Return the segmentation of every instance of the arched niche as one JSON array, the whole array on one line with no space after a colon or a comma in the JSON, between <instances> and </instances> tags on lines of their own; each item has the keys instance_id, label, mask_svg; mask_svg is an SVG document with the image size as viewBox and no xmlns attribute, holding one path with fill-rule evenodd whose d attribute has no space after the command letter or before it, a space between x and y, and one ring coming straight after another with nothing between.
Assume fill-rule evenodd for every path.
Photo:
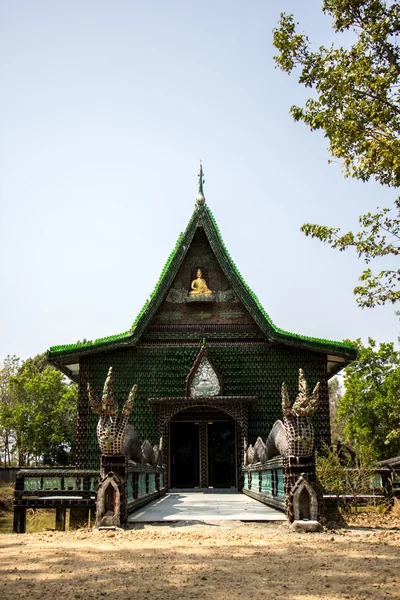
<instances>
[{"instance_id":1,"label":"arched niche","mask_svg":"<svg viewBox=\"0 0 400 600\"><path fill-rule=\"evenodd\" d=\"M115 526L119 527L121 523L120 507L121 505L121 493L120 488L121 482L115 473L109 472L100 483L96 492L96 514L95 527L108 526Z\"/></svg>"},{"instance_id":2,"label":"arched niche","mask_svg":"<svg viewBox=\"0 0 400 600\"><path fill-rule=\"evenodd\" d=\"M304 477L300 476L295 485L292 492L293 512L295 522L296 521L308 520L313 521L318 521L318 501L316 492L309 482Z\"/></svg>"}]
</instances>

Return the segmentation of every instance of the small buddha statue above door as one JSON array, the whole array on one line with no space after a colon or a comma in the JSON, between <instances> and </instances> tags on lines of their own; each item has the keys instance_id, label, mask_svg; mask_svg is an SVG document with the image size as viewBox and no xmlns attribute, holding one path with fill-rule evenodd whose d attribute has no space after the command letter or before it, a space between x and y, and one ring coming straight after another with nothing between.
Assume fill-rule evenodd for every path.
<instances>
[{"instance_id":1,"label":"small buddha statue above door","mask_svg":"<svg viewBox=\"0 0 400 600\"><path fill-rule=\"evenodd\" d=\"M212 291L208 287L207 283L203 277L201 269L199 268L196 273L197 277L196 279L192 281L191 286L191 291L189 291L189 296L207 296L212 295Z\"/></svg>"}]
</instances>

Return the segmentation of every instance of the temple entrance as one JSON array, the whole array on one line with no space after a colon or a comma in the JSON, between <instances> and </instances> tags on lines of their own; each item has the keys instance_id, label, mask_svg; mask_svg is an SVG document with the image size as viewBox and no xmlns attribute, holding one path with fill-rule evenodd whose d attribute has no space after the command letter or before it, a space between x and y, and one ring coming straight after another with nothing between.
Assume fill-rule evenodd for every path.
<instances>
[{"instance_id":1,"label":"temple entrance","mask_svg":"<svg viewBox=\"0 0 400 600\"><path fill-rule=\"evenodd\" d=\"M192 488L199 487L199 425L195 423L190 423L172 422L170 430L171 464L171 487L178 488Z\"/></svg>"},{"instance_id":2,"label":"temple entrance","mask_svg":"<svg viewBox=\"0 0 400 600\"><path fill-rule=\"evenodd\" d=\"M163 451L165 459L166 483L168 488L197 487L201 489L216 487L242 489L244 482L242 468L244 452L247 442L248 414L248 405L258 399L253 396L185 397L171 397L149 398L148 403L156 408L158 437L163 439ZM182 471L176 466L183 462L191 467L191 477L181 475ZM186 429L178 429L177 423L191 426ZM187 443L190 440L190 451ZM183 448L178 452L179 447Z\"/></svg>"},{"instance_id":3,"label":"temple entrance","mask_svg":"<svg viewBox=\"0 0 400 600\"><path fill-rule=\"evenodd\" d=\"M220 488L230 488L236 486L235 451L235 422L214 422L207 424L208 458L208 479L209 487Z\"/></svg>"},{"instance_id":4,"label":"temple entrance","mask_svg":"<svg viewBox=\"0 0 400 600\"><path fill-rule=\"evenodd\" d=\"M192 407L178 412L170 422L170 488L237 488L237 431L234 419L222 411L209 407Z\"/></svg>"}]
</instances>

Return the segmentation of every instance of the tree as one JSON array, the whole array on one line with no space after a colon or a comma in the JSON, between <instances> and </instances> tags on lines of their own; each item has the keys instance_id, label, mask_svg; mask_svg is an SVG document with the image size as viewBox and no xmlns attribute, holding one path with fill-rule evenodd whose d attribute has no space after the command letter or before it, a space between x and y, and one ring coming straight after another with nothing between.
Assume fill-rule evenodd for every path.
<instances>
[{"instance_id":1,"label":"tree","mask_svg":"<svg viewBox=\"0 0 400 600\"><path fill-rule=\"evenodd\" d=\"M330 423L331 425L331 439L332 443L336 443L339 441L343 440L344 432L344 425L343 421L338 418L338 411L339 403L343 395L343 390L340 384L338 377L333 377L335 378L330 379L328 384L329 390Z\"/></svg>"},{"instance_id":2,"label":"tree","mask_svg":"<svg viewBox=\"0 0 400 600\"><path fill-rule=\"evenodd\" d=\"M400 7L398 1L368 0L323 0L322 11L333 18L333 30L337 34L352 30L356 41L349 48L330 46L313 51L308 36L297 32L293 15L281 14L279 25L274 31L274 44L280 53L275 57L277 65L288 74L296 68L300 69L299 82L314 91L314 95L307 100L304 107L292 106L290 111L294 119L306 123L312 130L324 130L332 156L340 160L345 175L368 181L371 177L384 185L396 188L400 187L400 51L395 38L400 29ZM367 213L359 218L360 229L358 233L349 232L342 234L339 228L307 223L301 229L308 236L315 237L342 251L352 247L368 265L375 257L399 256L400 228L400 200L396 199L393 213L386 207L375 214ZM361 284L354 289L360 307L370 307L400 300L400 270L393 268L380 270L377 274L368 266L360 276Z\"/></svg>"},{"instance_id":3,"label":"tree","mask_svg":"<svg viewBox=\"0 0 400 600\"><path fill-rule=\"evenodd\" d=\"M2 425L9 431L17 457L18 464L22 466L28 464L32 461L47 464L59 464L65 462L68 452L74 444L75 431L77 396L76 385L65 382L62 374L52 366L47 365L44 355L39 355L25 361L14 374L9 377L7 384L8 405L1 418Z\"/></svg>"},{"instance_id":4,"label":"tree","mask_svg":"<svg viewBox=\"0 0 400 600\"><path fill-rule=\"evenodd\" d=\"M344 431L347 438L352 442L360 457L366 460L377 460L391 457L400 453L400 358L399 353L395 351L393 343L381 343L378 349L375 340L369 339L369 346L364 346L360 340L356 341L358 349L358 359L345 368L345 392L339 403L338 416L345 421Z\"/></svg>"},{"instance_id":5,"label":"tree","mask_svg":"<svg viewBox=\"0 0 400 600\"><path fill-rule=\"evenodd\" d=\"M0 428L1 450L0 457L3 453L3 462L4 466L11 466L11 455L10 450L12 442L12 432L9 425L9 419L11 407L11 400L9 392L9 382L11 377L17 373L19 367L20 361L16 356L10 356L8 355L3 362L3 364L0 370Z\"/></svg>"}]
</instances>

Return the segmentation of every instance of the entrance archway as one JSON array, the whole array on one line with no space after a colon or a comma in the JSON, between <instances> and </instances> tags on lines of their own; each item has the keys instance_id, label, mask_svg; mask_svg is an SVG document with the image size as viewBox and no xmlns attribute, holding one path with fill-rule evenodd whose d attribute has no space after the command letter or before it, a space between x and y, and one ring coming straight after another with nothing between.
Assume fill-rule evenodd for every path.
<instances>
[{"instance_id":1,"label":"entrance archway","mask_svg":"<svg viewBox=\"0 0 400 600\"><path fill-rule=\"evenodd\" d=\"M212 486L212 482L217 483L217 469L213 470L209 465L207 434L214 435L215 439L214 455L222 451L222 445L219 441L223 434L215 427L215 431L208 432L208 423L207 419L200 418L200 415L212 415L221 417L227 422L234 424L234 441L235 445L234 462L233 486L240 490L243 486L242 468L244 453L244 449L247 445L248 415L248 405L256 400L256 397L242 396L215 396L208 398L192 398L188 397L174 398L150 398L147 402L155 407L157 417L158 437L163 437L163 451L167 473L168 488L172 487L173 482L171 458L171 423L185 422L185 414L188 419L187 423L198 423L199 449L198 476L197 480L200 488ZM187 446L183 452L189 455L188 461L196 459L190 456L191 449ZM187 426L187 438L186 443L191 441ZM224 422L218 420L214 421L210 418L210 424L216 422ZM195 467L191 466L193 474L195 475ZM193 450L196 445L196 441L192 442ZM221 462L219 458L215 458L215 462ZM188 487L196 487L192 482ZM200 426L201 421L205 424Z\"/></svg>"},{"instance_id":2,"label":"entrance archway","mask_svg":"<svg viewBox=\"0 0 400 600\"><path fill-rule=\"evenodd\" d=\"M229 415L221 410L206 406L194 407L184 409L176 414L169 423L169 443L170 487L175 488L238 488L238 474L237 447L240 442L237 436L237 428L235 420Z\"/></svg>"}]
</instances>

